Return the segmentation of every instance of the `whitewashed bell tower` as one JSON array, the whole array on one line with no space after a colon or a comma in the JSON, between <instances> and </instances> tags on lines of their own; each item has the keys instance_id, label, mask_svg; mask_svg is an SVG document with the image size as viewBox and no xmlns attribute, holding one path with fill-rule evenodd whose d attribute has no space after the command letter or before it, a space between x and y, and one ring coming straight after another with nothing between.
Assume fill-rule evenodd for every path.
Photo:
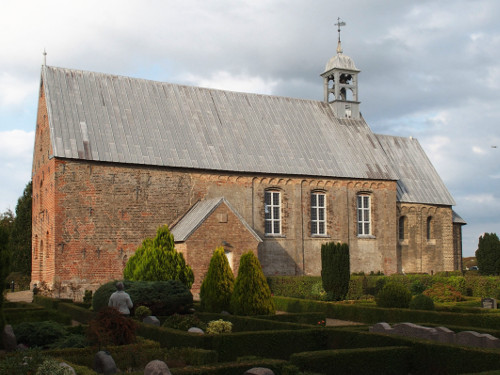
<instances>
[{"instance_id":1,"label":"whitewashed bell tower","mask_svg":"<svg viewBox=\"0 0 500 375\"><path fill-rule=\"evenodd\" d=\"M345 22L338 18L338 22L334 25L338 26L338 37L337 54L328 61L326 65L325 72L321 74L324 81L324 101L332 104L336 116L340 118L360 118L358 95L358 81L357 76L360 71L356 67L353 61L350 57L343 54L340 36L341 26L345 26Z\"/></svg>"}]
</instances>

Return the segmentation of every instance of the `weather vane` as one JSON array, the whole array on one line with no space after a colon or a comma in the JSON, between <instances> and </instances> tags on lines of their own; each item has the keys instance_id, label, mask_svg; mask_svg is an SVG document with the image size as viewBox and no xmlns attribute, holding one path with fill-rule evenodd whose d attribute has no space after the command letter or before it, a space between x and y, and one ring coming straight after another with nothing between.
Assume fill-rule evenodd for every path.
<instances>
[{"instance_id":1,"label":"weather vane","mask_svg":"<svg viewBox=\"0 0 500 375\"><path fill-rule=\"evenodd\" d=\"M341 46L340 31L341 33L341 26L345 26L346 24L345 22L340 19L340 17L338 17L337 20L338 22L335 24L338 28L338 40L337 53L341 53L343 52Z\"/></svg>"},{"instance_id":2,"label":"weather vane","mask_svg":"<svg viewBox=\"0 0 500 375\"><path fill-rule=\"evenodd\" d=\"M46 59L47 53L45 48L44 47L43 58L43 65L46 65Z\"/></svg>"}]
</instances>

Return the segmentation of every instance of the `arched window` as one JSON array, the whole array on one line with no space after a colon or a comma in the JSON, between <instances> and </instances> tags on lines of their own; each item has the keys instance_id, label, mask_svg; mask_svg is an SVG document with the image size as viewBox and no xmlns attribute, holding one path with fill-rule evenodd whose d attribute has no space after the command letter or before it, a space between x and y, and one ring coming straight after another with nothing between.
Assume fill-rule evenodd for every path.
<instances>
[{"instance_id":1,"label":"arched window","mask_svg":"<svg viewBox=\"0 0 500 375\"><path fill-rule=\"evenodd\" d=\"M281 192L274 190L265 191L265 235L281 235Z\"/></svg>"},{"instance_id":2,"label":"arched window","mask_svg":"<svg viewBox=\"0 0 500 375\"><path fill-rule=\"evenodd\" d=\"M406 224L406 220L407 221L405 216L401 216L399 219L398 230L398 237L400 241L403 241L405 239L406 231L406 227L405 229Z\"/></svg>"},{"instance_id":3,"label":"arched window","mask_svg":"<svg viewBox=\"0 0 500 375\"><path fill-rule=\"evenodd\" d=\"M371 196L367 194L359 194L357 197L357 211L358 235L371 235Z\"/></svg>"},{"instance_id":4,"label":"arched window","mask_svg":"<svg viewBox=\"0 0 500 375\"><path fill-rule=\"evenodd\" d=\"M427 219L426 231L427 235L427 240L431 240L433 237L433 220L432 216L429 216Z\"/></svg>"}]
</instances>

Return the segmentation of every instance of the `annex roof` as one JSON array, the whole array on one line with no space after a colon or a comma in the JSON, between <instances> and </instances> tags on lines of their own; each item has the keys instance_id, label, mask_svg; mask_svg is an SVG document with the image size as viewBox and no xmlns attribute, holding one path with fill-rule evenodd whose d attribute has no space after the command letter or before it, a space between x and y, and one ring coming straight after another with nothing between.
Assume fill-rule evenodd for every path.
<instances>
[{"instance_id":1,"label":"annex roof","mask_svg":"<svg viewBox=\"0 0 500 375\"><path fill-rule=\"evenodd\" d=\"M393 166L394 170L398 177L397 188L397 198L399 202L414 203L421 203L447 205L455 205L455 202L439 175L433 166L419 143L417 139L411 137L407 138L394 136L382 135L377 135L377 137Z\"/></svg>"},{"instance_id":2,"label":"annex roof","mask_svg":"<svg viewBox=\"0 0 500 375\"><path fill-rule=\"evenodd\" d=\"M330 104L325 102L200 88L92 72L42 66L42 77L46 98L52 145L55 157L122 163L227 171L350 178L393 180L398 179L376 137L362 118L358 120L336 118Z\"/></svg>"},{"instance_id":3,"label":"annex roof","mask_svg":"<svg viewBox=\"0 0 500 375\"><path fill-rule=\"evenodd\" d=\"M224 203L238 218L251 234L256 238L258 242L262 242L262 240L259 236L248 224L243 218L230 204L224 197L212 198L214 199L201 200L194 204L184 216L172 226L171 231L175 242L185 242L196 230L215 210L219 205Z\"/></svg>"}]
</instances>

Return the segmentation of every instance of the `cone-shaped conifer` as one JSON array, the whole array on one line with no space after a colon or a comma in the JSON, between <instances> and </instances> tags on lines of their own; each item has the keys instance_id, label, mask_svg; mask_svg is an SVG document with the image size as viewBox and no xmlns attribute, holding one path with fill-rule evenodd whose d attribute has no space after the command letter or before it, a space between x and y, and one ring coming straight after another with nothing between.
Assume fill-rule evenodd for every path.
<instances>
[{"instance_id":1,"label":"cone-shaped conifer","mask_svg":"<svg viewBox=\"0 0 500 375\"><path fill-rule=\"evenodd\" d=\"M209 268L201 286L200 292L201 306L204 311L219 313L224 310L230 310L230 301L234 286L234 276L231 269L223 247L218 247L214 252L210 262Z\"/></svg>"},{"instance_id":2,"label":"cone-shaped conifer","mask_svg":"<svg viewBox=\"0 0 500 375\"><path fill-rule=\"evenodd\" d=\"M251 250L241 256L238 274L235 282L234 289L231 299L231 309L234 314L241 315L269 315L275 313L275 307L272 299L271 292L266 279L264 275L259 261Z\"/></svg>"}]
</instances>

